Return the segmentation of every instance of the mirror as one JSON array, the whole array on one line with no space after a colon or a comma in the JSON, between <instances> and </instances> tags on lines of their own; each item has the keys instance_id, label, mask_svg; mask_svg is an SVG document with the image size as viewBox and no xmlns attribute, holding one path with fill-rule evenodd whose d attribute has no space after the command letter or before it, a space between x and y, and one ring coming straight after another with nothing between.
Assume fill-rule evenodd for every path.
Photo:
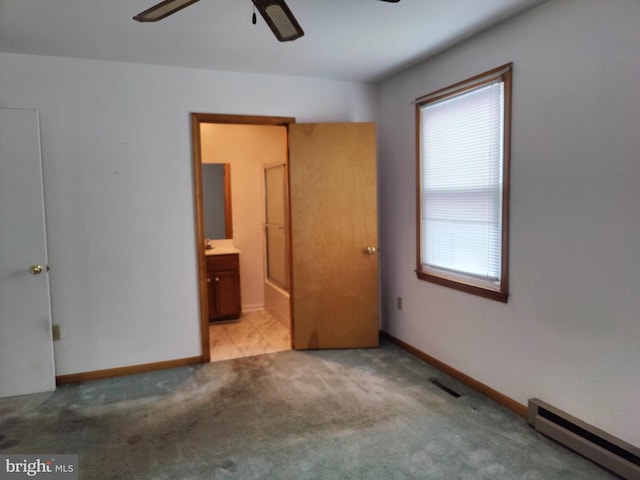
<instances>
[{"instance_id":1,"label":"mirror","mask_svg":"<svg viewBox=\"0 0 640 480\"><path fill-rule=\"evenodd\" d=\"M205 239L233 239L232 224L231 195L231 183L230 164L224 164L202 163L202 196L204 224L204 235Z\"/></svg>"}]
</instances>

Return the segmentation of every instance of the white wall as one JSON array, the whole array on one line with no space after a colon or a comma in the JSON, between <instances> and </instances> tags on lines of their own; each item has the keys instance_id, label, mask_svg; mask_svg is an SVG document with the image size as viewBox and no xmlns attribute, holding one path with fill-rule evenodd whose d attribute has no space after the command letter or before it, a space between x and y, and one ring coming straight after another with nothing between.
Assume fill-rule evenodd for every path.
<instances>
[{"instance_id":1,"label":"white wall","mask_svg":"<svg viewBox=\"0 0 640 480\"><path fill-rule=\"evenodd\" d=\"M553 0L384 83L381 88L381 113L380 126L383 329L459 370L524 404L532 397L539 397L633 444L640 445L640 203L640 28L640 3L635 0ZM417 280L415 273L415 201L414 98L508 62L514 61L512 157L510 297L507 305ZM395 310L395 296L403 296L403 311Z\"/></svg>"},{"instance_id":2,"label":"white wall","mask_svg":"<svg viewBox=\"0 0 640 480\"><path fill-rule=\"evenodd\" d=\"M53 321L61 325L63 339L55 343L56 374L62 375L201 355L200 347L189 112L199 112L291 116L300 121L369 121L375 119L376 89L362 84L298 78L226 73L222 72L0 53L0 106L36 108L40 110L53 315Z\"/></svg>"}]
</instances>

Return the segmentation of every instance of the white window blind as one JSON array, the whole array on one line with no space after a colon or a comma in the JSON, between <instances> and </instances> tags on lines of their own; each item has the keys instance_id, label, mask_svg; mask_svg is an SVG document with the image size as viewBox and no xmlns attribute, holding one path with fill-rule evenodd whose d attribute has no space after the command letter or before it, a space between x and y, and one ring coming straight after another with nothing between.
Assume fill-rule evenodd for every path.
<instances>
[{"instance_id":1,"label":"white window blind","mask_svg":"<svg viewBox=\"0 0 640 480\"><path fill-rule=\"evenodd\" d=\"M470 276L491 283L499 282L501 271L502 207L504 143L504 85L501 79L491 83L420 107L421 189L421 263L426 270L433 269Z\"/></svg>"}]
</instances>

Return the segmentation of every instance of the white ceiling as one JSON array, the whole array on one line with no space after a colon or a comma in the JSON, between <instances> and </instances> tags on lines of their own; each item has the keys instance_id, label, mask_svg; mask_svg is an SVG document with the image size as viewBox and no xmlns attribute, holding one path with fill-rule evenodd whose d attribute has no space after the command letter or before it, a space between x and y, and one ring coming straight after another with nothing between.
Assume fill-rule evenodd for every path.
<instances>
[{"instance_id":1,"label":"white ceiling","mask_svg":"<svg viewBox=\"0 0 640 480\"><path fill-rule=\"evenodd\" d=\"M541 3L546 0L402 0L397 4L371 0L286 0L305 32L305 36L292 42L279 43L260 16L255 26L250 22L253 9L251 0L202 0L156 23L138 23L131 18L160 0L0 0L0 51L18 53L119 61L243 72L292 75L369 82L379 81L505 19Z\"/></svg>"}]
</instances>

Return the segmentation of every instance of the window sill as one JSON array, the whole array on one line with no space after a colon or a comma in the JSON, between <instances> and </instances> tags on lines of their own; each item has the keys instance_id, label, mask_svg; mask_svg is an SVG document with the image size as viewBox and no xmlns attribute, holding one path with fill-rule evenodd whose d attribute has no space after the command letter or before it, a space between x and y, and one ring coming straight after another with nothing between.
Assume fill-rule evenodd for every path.
<instances>
[{"instance_id":1,"label":"window sill","mask_svg":"<svg viewBox=\"0 0 640 480\"><path fill-rule=\"evenodd\" d=\"M454 289L493 300L503 303L507 303L508 297L508 292L489 288L484 286L477 285L459 280L427 273L417 268L416 273L418 279Z\"/></svg>"}]
</instances>

